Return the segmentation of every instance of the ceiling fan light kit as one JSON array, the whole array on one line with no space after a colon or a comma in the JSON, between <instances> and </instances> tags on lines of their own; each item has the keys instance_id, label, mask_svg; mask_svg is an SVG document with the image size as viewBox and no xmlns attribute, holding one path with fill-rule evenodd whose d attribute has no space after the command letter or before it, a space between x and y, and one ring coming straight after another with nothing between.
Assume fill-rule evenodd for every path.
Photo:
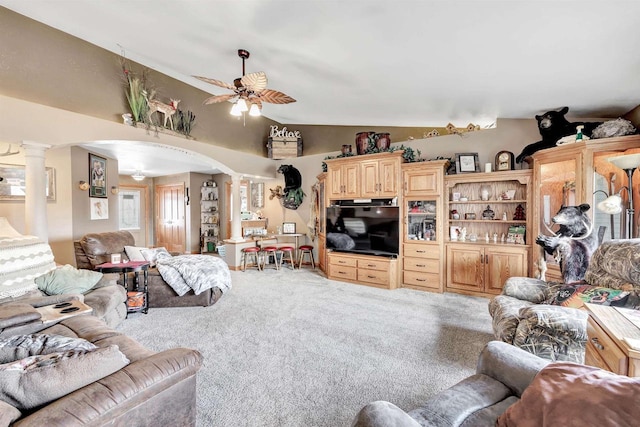
<instances>
[{"instance_id":1,"label":"ceiling fan light kit","mask_svg":"<svg viewBox=\"0 0 640 427\"><path fill-rule=\"evenodd\" d=\"M234 94L216 95L207 98L203 104L221 103L226 101L233 102L230 114L234 116L242 116L244 112L248 111L250 116L261 116L262 102L277 104L285 104L296 102L296 100L281 92L266 88L268 81L265 72L260 72L245 74L245 60L249 58L250 54L246 49L238 49L238 55L242 60L242 77L234 79L233 85L222 81L198 76L193 76L200 80L226 89L233 90Z\"/></svg>"}]
</instances>

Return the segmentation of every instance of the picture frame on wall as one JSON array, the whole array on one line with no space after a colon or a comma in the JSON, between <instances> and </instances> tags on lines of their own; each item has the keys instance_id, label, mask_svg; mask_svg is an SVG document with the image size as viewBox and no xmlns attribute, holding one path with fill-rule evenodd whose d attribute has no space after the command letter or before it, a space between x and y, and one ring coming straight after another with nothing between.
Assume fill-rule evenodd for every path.
<instances>
[{"instance_id":1,"label":"picture frame on wall","mask_svg":"<svg viewBox=\"0 0 640 427\"><path fill-rule=\"evenodd\" d=\"M105 220L109 218L109 214L108 199L104 198L90 198L90 220Z\"/></svg>"},{"instance_id":2,"label":"picture frame on wall","mask_svg":"<svg viewBox=\"0 0 640 427\"><path fill-rule=\"evenodd\" d=\"M26 173L25 166L21 165L0 164L0 176L2 179L0 182L0 200L24 200L26 193L26 180L25 182ZM50 167L45 167L45 193L48 201L56 201L56 192L55 169Z\"/></svg>"},{"instance_id":3,"label":"picture frame on wall","mask_svg":"<svg viewBox=\"0 0 640 427\"><path fill-rule=\"evenodd\" d=\"M455 157L456 159L456 173L471 173L480 172L480 168L479 159L478 153L456 153Z\"/></svg>"},{"instance_id":4,"label":"picture frame on wall","mask_svg":"<svg viewBox=\"0 0 640 427\"><path fill-rule=\"evenodd\" d=\"M104 158L91 153L89 153L89 197L94 198L108 198L107 189L107 160Z\"/></svg>"},{"instance_id":5,"label":"picture frame on wall","mask_svg":"<svg viewBox=\"0 0 640 427\"><path fill-rule=\"evenodd\" d=\"M295 234L296 232L296 223L294 222L284 222L282 226L282 233L285 234Z\"/></svg>"}]
</instances>

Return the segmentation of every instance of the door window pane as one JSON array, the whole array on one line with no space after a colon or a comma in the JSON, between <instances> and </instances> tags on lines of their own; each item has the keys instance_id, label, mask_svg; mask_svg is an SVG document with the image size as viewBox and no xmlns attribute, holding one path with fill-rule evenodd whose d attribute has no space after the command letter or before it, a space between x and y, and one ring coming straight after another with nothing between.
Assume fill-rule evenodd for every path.
<instances>
[{"instance_id":1,"label":"door window pane","mask_svg":"<svg viewBox=\"0 0 640 427\"><path fill-rule=\"evenodd\" d=\"M133 230L140 229L140 191L131 191L121 190L119 193L119 219L120 221L119 230Z\"/></svg>"}]
</instances>

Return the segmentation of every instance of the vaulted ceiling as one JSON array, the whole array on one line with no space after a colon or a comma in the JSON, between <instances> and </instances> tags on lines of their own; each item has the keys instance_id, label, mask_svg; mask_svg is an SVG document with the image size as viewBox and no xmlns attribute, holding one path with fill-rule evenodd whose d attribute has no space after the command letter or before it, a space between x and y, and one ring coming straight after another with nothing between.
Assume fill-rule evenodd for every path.
<instances>
[{"instance_id":1,"label":"vaulted ceiling","mask_svg":"<svg viewBox=\"0 0 640 427\"><path fill-rule=\"evenodd\" d=\"M246 64L247 72L265 71L269 79L268 87L279 90L298 100L288 105L264 104L263 114L283 124L413 126L445 126L449 121L459 126L492 124L496 118L532 118L535 114L567 105L574 117L618 117L640 104L640 1L405 1L401 0L367 1L350 0L332 1L276 0L249 1L123 0L0 0L0 5L136 61L215 95L229 92L192 78L194 74L231 82L243 72L237 50L242 47L252 53Z\"/></svg>"}]
</instances>

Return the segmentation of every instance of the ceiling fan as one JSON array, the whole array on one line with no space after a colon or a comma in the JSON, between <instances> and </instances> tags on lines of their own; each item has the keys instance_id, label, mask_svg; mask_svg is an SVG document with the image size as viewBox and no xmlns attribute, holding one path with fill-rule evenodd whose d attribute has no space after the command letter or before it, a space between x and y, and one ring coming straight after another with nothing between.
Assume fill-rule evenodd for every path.
<instances>
[{"instance_id":1,"label":"ceiling fan","mask_svg":"<svg viewBox=\"0 0 640 427\"><path fill-rule=\"evenodd\" d=\"M202 81L227 89L233 90L234 94L216 95L207 98L203 104L207 104L219 103L227 101L232 101L237 98L231 110L232 115L240 116L243 112L248 111L251 116L259 116L262 108L262 102L277 104L285 104L296 102L296 100L281 92L267 88L267 78L265 72L258 72L245 74L245 60L249 58L250 54L247 50L239 49L238 55L242 60L242 77L236 78L232 84L227 83L219 80L198 76L192 76ZM246 104L251 104L251 108Z\"/></svg>"}]
</instances>

